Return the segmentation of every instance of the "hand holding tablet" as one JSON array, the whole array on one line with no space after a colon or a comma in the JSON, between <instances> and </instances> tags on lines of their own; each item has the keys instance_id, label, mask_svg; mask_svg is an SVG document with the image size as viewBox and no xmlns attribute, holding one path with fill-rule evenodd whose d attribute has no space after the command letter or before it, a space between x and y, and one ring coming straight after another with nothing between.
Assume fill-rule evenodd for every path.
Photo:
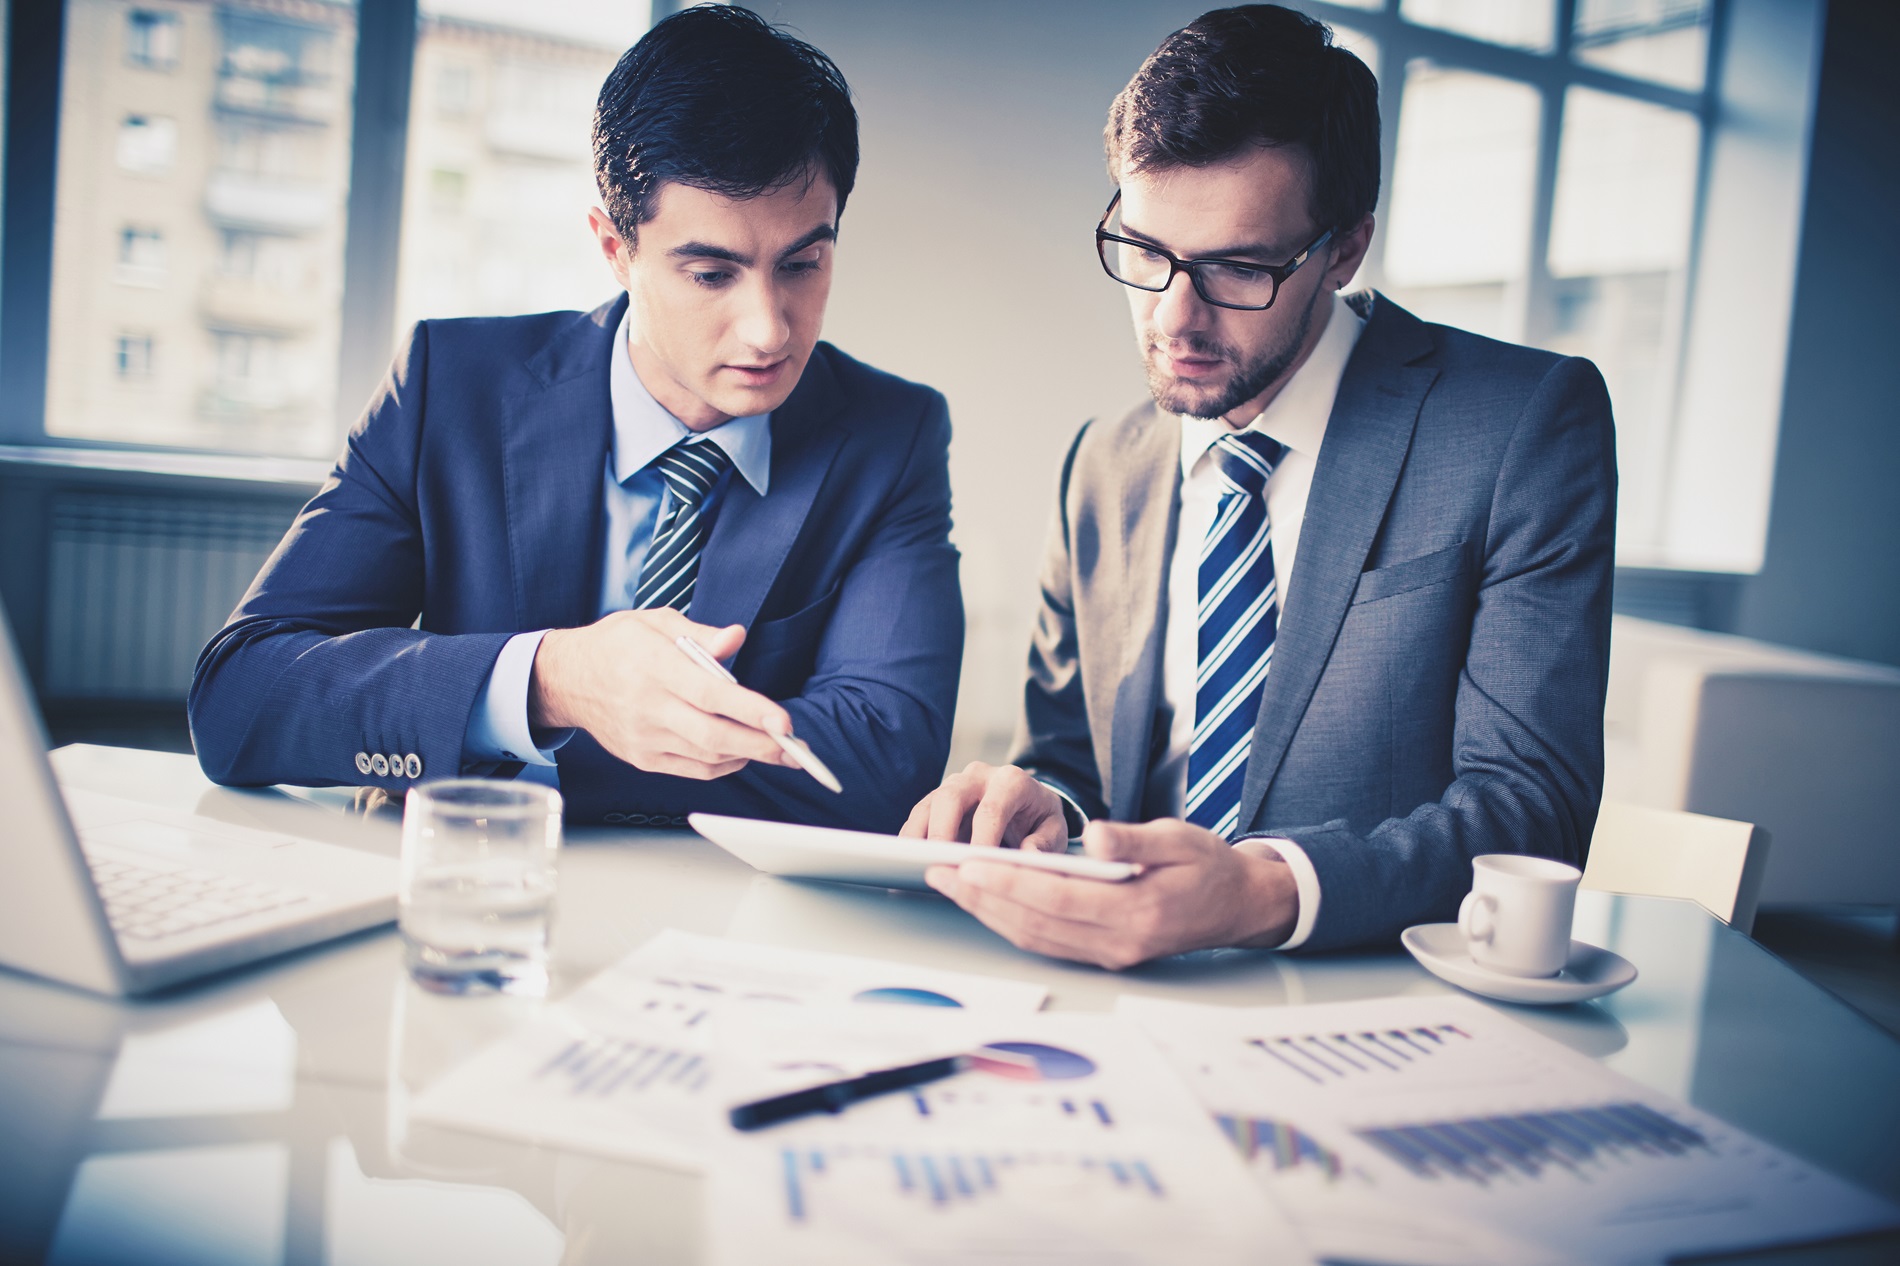
<instances>
[{"instance_id":1,"label":"hand holding tablet","mask_svg":"<svg viewBox=\"0 0 1900 1266\"><path fill-rule=\"evenodd\" d=\"M1073 854L984 847L724 816L691 814L688 821L699 834L761 871L785 877L929 891L924 875L929 866L981 861L1016 865L1106 882L1121 882L1143 873L1139 863L1109 861Z\"/></svg>"}]
</instances>

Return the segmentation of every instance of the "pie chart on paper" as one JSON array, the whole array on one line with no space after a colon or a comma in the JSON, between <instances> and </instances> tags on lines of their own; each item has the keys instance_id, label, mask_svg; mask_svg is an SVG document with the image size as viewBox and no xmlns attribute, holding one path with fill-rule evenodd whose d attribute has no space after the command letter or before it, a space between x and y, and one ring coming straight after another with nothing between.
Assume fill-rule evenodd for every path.
<instances>
[{"instance_id":1,"label":"pie chart on paper","mask_svg":"<svg viewBox=\"0 0 1900 1266\"><path fill-rule=\"evenodd\" d=\"M1072 1080L1089 1076L1096 1071L1096 1064L1084 1055L1064 1048L1033 1042L997 1042L987 1044L971 1056L974 1066L988 1073L1013 1080L1036 1081ZM984 1052L998 1052L1010 1059L984 1060Z\"/></svg>"},{"instance_id":2,"label":"pie chart on paper","mask_svg":"<svg viewBox=\"0 0 1900 1266\"><path fill-rule=\"evenodd\" d=\"M880 987L861 991L853 996L853 1001L867 1004L904 1005L947 1008L960 1008L964 1005L953 997L931 990L907 987Z\"/></svg>"}]
</instances>

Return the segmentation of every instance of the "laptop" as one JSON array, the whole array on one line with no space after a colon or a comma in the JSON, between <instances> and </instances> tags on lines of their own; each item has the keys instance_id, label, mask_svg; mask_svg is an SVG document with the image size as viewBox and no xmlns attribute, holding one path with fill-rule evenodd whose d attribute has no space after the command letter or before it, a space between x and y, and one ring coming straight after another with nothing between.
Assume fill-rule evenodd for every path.
<instances>
[{"instance_id":1,"label":"laptop","mask_svg":"<svg viewBox=\"0 0 1900 1266\"><path fill-rule=\"evenodd\" d=\"M77 789L62 792L48 758L45 734L6 620L0 610L0 847L0 966L116 997L142 994L390 922L395 918L398 864L387 857Z\"/></svg>"}]
</instances>

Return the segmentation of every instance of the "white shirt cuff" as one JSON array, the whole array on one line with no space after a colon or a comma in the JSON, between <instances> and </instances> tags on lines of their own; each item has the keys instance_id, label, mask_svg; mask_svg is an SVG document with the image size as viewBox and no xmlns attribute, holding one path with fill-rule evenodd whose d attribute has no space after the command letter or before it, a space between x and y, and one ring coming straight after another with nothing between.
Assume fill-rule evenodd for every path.
<instances>
[{"instance_id":1,"label":"white shirt cuff","mask_svg":"<svg viewBox=\"0 0 1900 1266\"><path fill-rule=\"evenodd\" d=\"M1293 874L1298 901L1298 912L1294 928L1286 940L1275 948L1279 950L1297 949L1310 937L1316 921L1321 899L1319 879L1311 861L1300 846L1291 840L1274 837L1254 837L1257 842L1271 847L1286 863Z\"/></svg>"},{"instance_id":2,"label":"white shirt cuff","mask_svg":"<svg viewBox=\"0 0 1900 1266\"><path fill-rule=\"evenodd\" d=\"M529 765L555 766L555 753L572 735L572 730L557 730L546 733L554 740L545 749L536 744L528 718L528 696L535 656L546 630L516 634L504 645L473 708L464 742L464 757L474 760L519 761Z\"/></svg>"}]
</instances>

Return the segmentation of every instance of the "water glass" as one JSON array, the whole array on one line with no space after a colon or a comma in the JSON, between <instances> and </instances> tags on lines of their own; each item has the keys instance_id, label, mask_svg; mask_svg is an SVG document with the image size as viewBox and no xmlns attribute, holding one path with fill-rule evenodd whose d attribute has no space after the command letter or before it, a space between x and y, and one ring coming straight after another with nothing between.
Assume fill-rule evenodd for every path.
<instances>
[{"instance_id":1,"label":"water glass","mask_svg":"<svg viewBox=\"0 0 1900 1266\"><path fill-rule=\"evenodd\" d=\"M563 804L557 791L536 783L471 778L440 781L410 788L405 805L399 898L399 922L408 968L419 985L438 993L502 992L512 994L545 994L548 980L548 947Z\"/></svg>"}]
</instances>

